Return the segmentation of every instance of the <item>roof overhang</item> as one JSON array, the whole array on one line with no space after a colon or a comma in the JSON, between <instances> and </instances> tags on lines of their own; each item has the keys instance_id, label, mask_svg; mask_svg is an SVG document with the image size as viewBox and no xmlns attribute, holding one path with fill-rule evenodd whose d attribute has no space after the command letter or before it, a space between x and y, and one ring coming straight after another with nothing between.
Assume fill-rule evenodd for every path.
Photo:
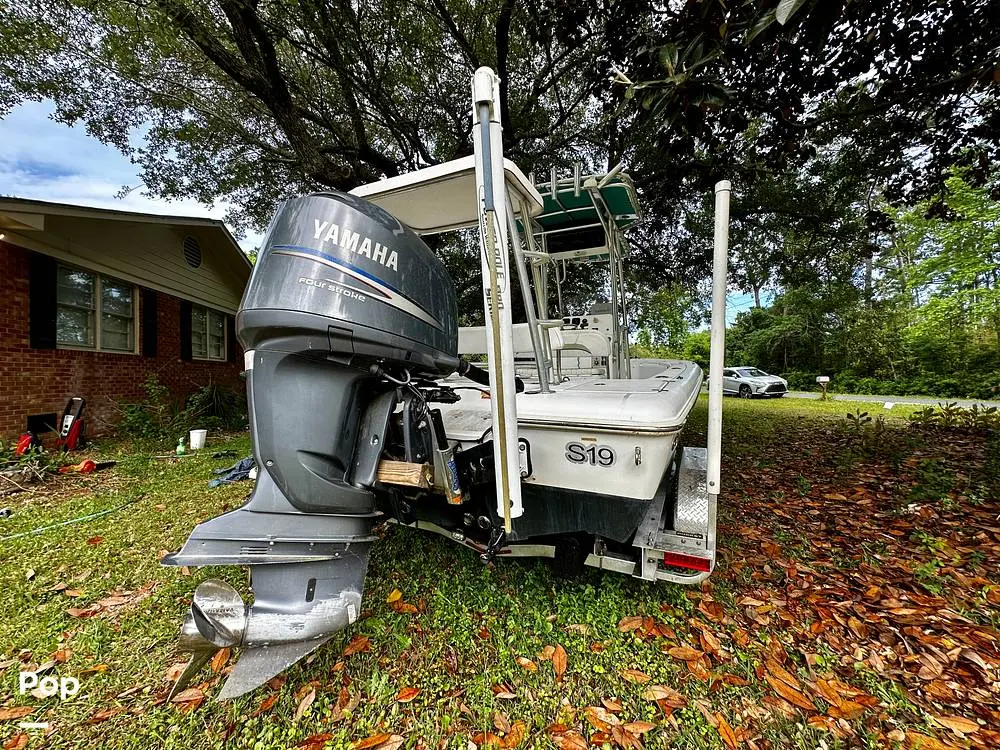
<instances>
[{"instance_id":1,"label":"roof overhang","mask_svg":"<svg viewBox=\"0 0 1000 750\"><path fill-rule=\"evenodd\" d=\"M0 197L0 229L6 228L24 231L44 231L44 218L49 215L153 224L161 224L179 227L200 227L213 229L221 232L236 259L248 269L252 269L252 264L223 221L215 219L198 217L153 214L113 209L100 208L12 197Z\"/></svg>"}]
</instances>

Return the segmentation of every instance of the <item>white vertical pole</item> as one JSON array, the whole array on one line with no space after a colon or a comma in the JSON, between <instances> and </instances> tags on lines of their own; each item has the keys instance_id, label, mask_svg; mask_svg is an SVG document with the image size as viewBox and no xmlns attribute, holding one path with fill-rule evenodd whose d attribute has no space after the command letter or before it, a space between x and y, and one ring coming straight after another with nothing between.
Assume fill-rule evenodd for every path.
<instances>
[{"instance_id":1,"label":"white vertical pole","mask_svg":"<svg viewBox=\"0 0 1000 750\"><path fill-rule=\"evenodd\" d=\"M710 363L707 444L707 488L709 493L717 496L721 490L721 449L723 382L722 374L725 357L725 337L729 216L731 185L729 181L720 181L715 186L715 215Z\"/></svg>"},{"instance_id":2,"label":"white vertical pole","mask_svg":"<svg viewBox=\"0 0 1000 750\"><path fill-rule=\"evenodd\" d=\"M488 368L491 384L492 433L497 495L497 514L503 517L506 531L511 532L511 520L523 514L519 469L512 319L511 315L507 199L502 148L502 129L500 121L499 79L491 69L483 67L477 70L472 79L473 109L473 138L480 219L479 223L484 302L488 348Z\"/></svg>"}]
</instances>

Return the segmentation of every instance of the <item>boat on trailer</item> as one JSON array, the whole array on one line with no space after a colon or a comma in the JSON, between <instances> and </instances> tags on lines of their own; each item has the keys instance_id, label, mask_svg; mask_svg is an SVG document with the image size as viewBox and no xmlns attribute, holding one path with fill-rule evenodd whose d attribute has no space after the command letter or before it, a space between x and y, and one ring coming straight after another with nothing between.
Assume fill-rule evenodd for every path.
<instances>
[{"instance_id":1,"label":"boat on trailer","mask_svg":"<svg viewBox=\"0 0 1000 750\"><path fill-rule=\"evenodd\" d=\"M386 521L443 535L478 552L485 564L504 557L550 557L559 573L572 574L590 566L651 581L697 584L714 570L721 425L721 383L729 184L718 184L708 447L679 445L681 432L702 388L702 371L693 362L630 358L623 264L629 230L641 217L634 186L620 166L606 173L534 180L502 156L497 77L484 67L472 77L474 155L359 187L350 194L324 193L286 201L273 221L237 317L237 332L244 347L254 452L260 470L254 493L245 506L198 525L180 552L163 559L169 565L247 565L255 600L247 606L236 589L214 578L198 586L181 632L181 646L194 655L173 689L180 690L220 647L244 649L219 699L243 695L307 654L358 618L374 525ZM478 228L485 325L459 329L451 279L419 236ZM580 315L565 315L561 297L568 263L598 263L607 265L607 301ZM523 304L524 321L511 319L515 281Z\"/></svg>"},{"instance_id":2,"label":"boat on trailer","mask_svg":"<svg viewBox=\"0 0 1000 750\"><path fill-rule=\"evenodd\" d=\"M715 554L715 504L705 489L706 449L678 447L677 440L703 384L700 367L688 361L629 359L627 304L621 267L628 248L625 232L641 218L633 182L620 170L585 177L577 167L572 178L559 179L554 171L547 182L537 184L507 160L504 165L504 185L512 210L506 217L514 258L519 284L526 320L511 324L508 334L516 372L526 387L514 397L516 417L507 412L507 421L516 425L517 462L521 495L503 535L492 534L504 524L504 507L493 502L475 504L492 512L478 515L463 507L432 500L413 505L409 525L443 534L479 551L485 556L536 556L554 558L557 569L567 574L588 565L642 577L684 583L698 583L712 571ZM433 168L366 185L352 191L426 234L467 229L479 223L473 156ZM440 382L454 387L459 400L439 406L446 435L464 464L482 458L483 446L494 447L493 396L488 386L469 387L457 373ZM609 301L587 315L563 315L560 286L568 263L606 264ZM490 356L491 326L459 328L458 353L465 357ZM488 480L481 490L493 495L496 484ZM554 301L557 315L548 316Z\"/></svg>"}]
</instances>

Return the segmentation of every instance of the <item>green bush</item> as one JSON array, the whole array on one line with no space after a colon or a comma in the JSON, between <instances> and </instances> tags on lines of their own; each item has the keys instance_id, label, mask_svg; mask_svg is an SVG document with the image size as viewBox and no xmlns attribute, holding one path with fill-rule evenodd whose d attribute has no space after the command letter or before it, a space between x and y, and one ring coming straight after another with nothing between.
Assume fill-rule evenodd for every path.
<instances>
[{"instance_id":1,"label":"green bush","mask_svg":"<svg viewBox=\"0 0 1000 750\"><path fill-rule=\"evenodd\" d=\"M196 391L187 398L185 412L192 428L236 430L246 428L248 420L248 414L245 390L239 391L210 382Z\"/></svg>"},{"instance_id":2,"label":"green bush","mask_svg":"<svg viewBox=\"0 0 1000 750\"><path fill-rule=\"evenodd\" d=\"M155 374L150 374L142 386L147 396L144 400L136 403L119 403L122 417L117 426L116 432L125 437L146 442L159 442L183 435L186 424L183 411L166 386L161 383Z\"/></svg>"},{"instance_id":3,"label":"green bush","mask_svg":"<svg viewBox=\"0 0 1000 750\"><path fill-rule=\"evenodd\" d=\"M167 387L160 382L156 375L150 375L144 383L146 398L140 402L118 404L122 415L117 427L117 433L121 436L144 442L172 443L194 428L232 430L245 428L247 424L247 410L245 392L210 383L201 387L187 398L183 403L173 397Z\"/></svg>"},{"instance_id":4,"label":"green bush","mask_svg":"<svg viewBox=\"0 0 1000 750\"><path fill-rule=\"evenodd\" d=\"M820 373L794 370L785 373L781 373L780 377L784 378L788 383L789 390L810 391L820 390L819 384L815 381Z\"/></svg>"}]
</instances>

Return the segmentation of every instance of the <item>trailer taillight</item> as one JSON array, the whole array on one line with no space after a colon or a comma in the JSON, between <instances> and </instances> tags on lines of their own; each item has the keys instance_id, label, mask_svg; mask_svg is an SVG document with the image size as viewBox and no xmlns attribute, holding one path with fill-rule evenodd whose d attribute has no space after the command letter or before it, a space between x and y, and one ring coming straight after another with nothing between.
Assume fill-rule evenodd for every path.
<instances>
[{"instance_id":1,"label":"trailer taillight","mask_svg":"<svg viewBox=\"0 0 1000 750\"><path fill-rule=\"evenodd\" d=\"M709 572L711 569L711 560L706 558L679 553L665 552L663 558L664 565L683 568L703 572Z\"/></svg>"}]
</instances>

